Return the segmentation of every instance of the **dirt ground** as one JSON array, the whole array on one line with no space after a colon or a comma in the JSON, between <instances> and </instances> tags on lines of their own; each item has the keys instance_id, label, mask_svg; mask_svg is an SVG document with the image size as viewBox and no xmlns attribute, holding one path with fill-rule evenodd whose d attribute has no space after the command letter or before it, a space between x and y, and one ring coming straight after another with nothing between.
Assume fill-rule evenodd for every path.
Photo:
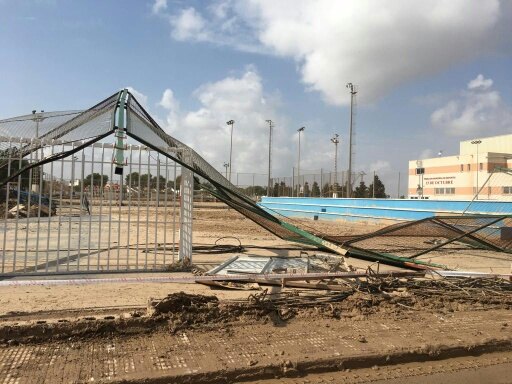
<instances>
[{"instance_id":1,"label":"dirt ground","mask_svg":"<svg viewBox=\"0 0 512 384\"><path fill-rule=\"evenodd\" d=\"M0 286L0 383L61 383L112 382L181 383L253 382L262 384L321 383L337 382L358 383L453 382L470 384L480 377L491 383L511 383L509 376L500 373L509 372L512 367L512 292L507 285L466 286L457 281L441 286L404 280L381 281L374 286L335 292L271 288L275 301L261 300L261 291L215 290L201 284L129 282L80 285L44 286ZM216 243L242 245L247 253L257 255L299 256L302 249L297 245L278 239L234 211L215 205L204 205L194 211L194 244L207 247L194 252L193 262L199 269L206 270L233 256L233 252L209 254L206 249ZM510 273L511 255L491 254L475 249L438 255L434 261L476 271ZM338 222L305 221L301 223L326 233L341 235L365 233L383 226L369 223L350 224ZM147 305L171 294L171 305L168 311L152 316L146 312ZM50 276L46 279L122 277L118 274ZM356 268L365 269L370 263L349 257L348 262ZM172 276L191 276L185 272L173 272ZM380 272L397 269L380 265ZM136 275L144 277L164 274L147 273ZM305 249L310 254L316 253L314 249Z\"/></svg>"}]
</instances>

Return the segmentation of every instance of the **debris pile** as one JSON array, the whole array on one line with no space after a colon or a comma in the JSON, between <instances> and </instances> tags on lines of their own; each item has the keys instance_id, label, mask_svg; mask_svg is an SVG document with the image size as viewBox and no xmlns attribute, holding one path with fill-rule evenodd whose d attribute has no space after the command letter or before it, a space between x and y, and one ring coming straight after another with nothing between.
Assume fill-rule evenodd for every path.
<instances>
[{"instance_id":1,"label":"debris pile","mask_svg":"<svg viewBox=\"0 0 512 384\"><path fill-rule=\"evenodd\" d=\"M184 258L183 260L179 260L172 263L167 266L166 270L169 272L192 272L195 274L199 273L199 271L195 265L193 264L189 258Z\"/></svg>"},{"instance_id":2,"label":"debris pile","mask_svg":"<svg viewBox=\"0 0 512 384\"><path fill-rule=\"evenodd\" d=\"M167 313L176 313L186 311L199 311L205 308L210 308L214 305L218 305L218 298L215 296L211 296L188 294L184 292L170 294L162 299L155 300L151 298L148 301L147 311L149 316L155 316Z\"/></svg>"},{"instance_id":3,"label":"debris pile","mask_svg":"<svg viewBox=\"0 0 512 384\"><path fill-rule=\"evenodd\" d=\"M34 217L47 217L52 216L56 214L56 209L51 209L46 205L41 204L40 206L36 204L31 204L29 208L24 204L17 204L17 200L9 200L7 206L7 219L13 219L17 217L21 218ZM0 204L0 212L5 212L6 204Z\"/></svg>"},{"instance_id":4,"label":"debris pile","mask_svg":"<svg viewBox=\"0 0 512 384\"><path fill-rule=\"evenodd\" d=\"M245 299L220 301L214 296L191 295L183 292L172 294L160 300L151 300L148 304L148 316L166 319L169 329L172 333L189 328L233 323L243 321L245 325L251 322L269 322L278 325L297 317L304 318L364 319L369 316L380 315L397 319L409 317L416 312L425 310L444 315L450 312L479 310L486 308L512 309L512 283L502 279L474 278L451 278L435 279L412 277L398 277L381 275L373 273L361 278L353 279L334 279L327 282L312 283L338 287L338 290L320 289L278 289L266 288L249 296Z\"/></svg>"}]
</instances>

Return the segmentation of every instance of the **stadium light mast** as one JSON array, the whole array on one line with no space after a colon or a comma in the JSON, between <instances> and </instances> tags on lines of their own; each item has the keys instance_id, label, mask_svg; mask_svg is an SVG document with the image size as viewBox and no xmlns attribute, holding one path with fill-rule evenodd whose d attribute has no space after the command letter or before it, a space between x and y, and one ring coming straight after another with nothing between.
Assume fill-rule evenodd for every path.
<instances>
[{"instance_id":1,"label":"stadium light mast","mask_svg":"<svg viewBox=\"0 0 512 384\"><path fill-rule=\"evenodd\" d=\"M337 198L337 174L338 154L338 145L340 141L339 139L339 135L335 134L333 138L331 138L331 142L335 144L335 148L334 167L334 183L333 194L333 198Z\"/></svg>"},{"instance_id":2,"label":"stadium light mast","mask_svg":"<svg viewBox=\"0 0 512 384\"><path fill-rule=\"evenodd\" d=\"M479 174L480 170L479 157L479 143L480 145L482 141L480 140L475 140L471 141L471 144L476 145L476 191L476 195L475 199L478 200L479 190Z\"/></svg>"},{"instance_id":3,"label":"stadium light mast","mask_svg":"<svg viewBox=\"0 0 512 384\"><path fill-rule=\"evenodd\" d=\"M272 137L274 124L272 120L269 119L265 121L269 124L269 144L268 165L268 175L267 192L267 196L272 196L270 195L271 187L271 164L272 144Z\"/></svg>"},{"instance_id":4,"label":"stadium light mast","mask_svg":"<svg viewBox=\"0 0 512 384\"><path fill-rule=\"evenodd\" d=\"M230 147L229 167L229 181L231 184L232 165L232 151L233 133L233 129L235 121L233 120L229 120L226 124L231 126L231 130Z\"/></svg>"},{"instance_id":5,"label":"stadium light mast","mask_svg":"<svg viewBox=\"0 0 512 384\"><path fill-rule=\"evenodd\" d=\"M35 138L39 140L39 133L40 123L47 118L43 116L44 110L42 110L38 113L36 110L32 110L32 115L33 115L32 119L36 124L36 131ZM36 193L40 193L40 182L39 167L35 167L33 173L32 191ZM39 150L37 150L35 154L35 162L37 163L39 159ZM43 155L41 152L41 158ZM42 152L42 145L41 150Z\"/></svg>"},{"instance_id":6,"label":"stadium light mast","mask_svg":"<svg viewBox=\"0 0 512 384\"><path fill-rule=\"evenodd\" d=\"M345 85L350 91L351 96L350 113L350 117L349 140L349 155L348 174L347 181L348 185L347 192L347 196L351 198L352 190L352 177L353 155L353 128L354 112L355 96L357 93L356 87L350 82Z\"/></svg>"},{"instance_id":7,"label":"stadium light mast","mask_svg":"<svg viewBox=\"0 0 512 384\"><path fill-rule=\"evenodd\" d=\"M298 183L297 190L297 197L301 196L300 195L300 166L301 146L301 131L302 133L305 129L305 127L303 126L297 130L298 134L298 154L297 173L297 185Z\"/></svg>"}]
</instances>

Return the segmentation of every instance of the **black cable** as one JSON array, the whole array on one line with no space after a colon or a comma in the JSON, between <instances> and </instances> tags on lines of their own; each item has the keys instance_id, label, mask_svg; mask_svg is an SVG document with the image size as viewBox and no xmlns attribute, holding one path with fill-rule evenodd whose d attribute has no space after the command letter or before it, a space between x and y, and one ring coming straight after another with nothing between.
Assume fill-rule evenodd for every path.
<instances>
[{"instance_id":1,"label":"black cable","mask_svg":"<svg viewBox=\"0 0 512 384\"><path fill-rule=\"evenodd\" d=\"M54 161L62 159L71 155L102 139L106 137L112 133L112 130L99 136L94 139L84 143L72 149L58 154L52 155L38 162L29 165L21 169L10 176L5 180L0 182L0 188L6 185L11 181L15 179L23 173L31 169Z\"/></svg>"}]
</instances>

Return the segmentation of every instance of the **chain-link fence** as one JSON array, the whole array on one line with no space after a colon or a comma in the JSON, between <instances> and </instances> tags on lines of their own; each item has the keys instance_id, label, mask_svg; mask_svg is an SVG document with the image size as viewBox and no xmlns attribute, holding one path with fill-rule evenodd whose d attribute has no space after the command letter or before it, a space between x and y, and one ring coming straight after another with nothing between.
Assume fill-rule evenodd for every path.
<instances>
[{"instance_id":1,"label":"chain-link fence","mask_svg":"<svg viewBox=\"0 0 512 384\"><path fill-rule=\"evenodd\" d=\"M384 182L376 171L367 172L352 172L352 183L351 194L348 193L348 171L334 172L322 169L312 170L301 170L298 175L297 168L293 168L287 176L275 176L270 179L270 193L267 194L268 174L233 172L231 176L231 182L247 195L258 201L261 196L282 197L331 197L336 196L340 198L352 197L363 198L404 198L406 194L407 183L406 174L399 172L387 172Z\"/></svg>"}]
</instances>

